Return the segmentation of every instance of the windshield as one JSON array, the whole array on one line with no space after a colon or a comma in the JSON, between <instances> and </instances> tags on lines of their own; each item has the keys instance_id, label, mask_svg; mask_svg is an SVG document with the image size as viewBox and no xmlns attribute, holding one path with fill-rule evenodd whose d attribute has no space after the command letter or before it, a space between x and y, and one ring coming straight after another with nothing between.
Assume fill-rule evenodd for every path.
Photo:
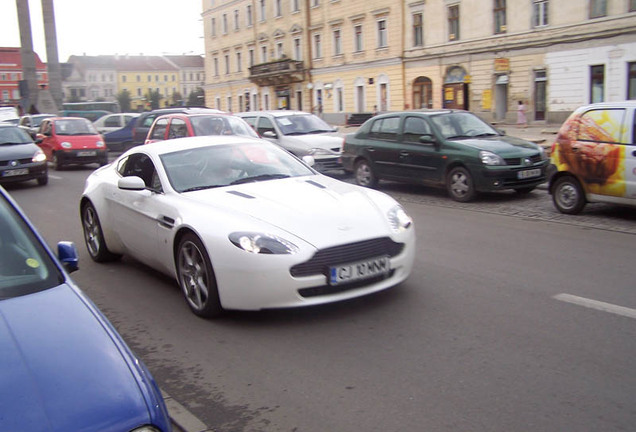
<instances>
[{"instance_id":1,"label":"windshield","mask_svg":"<svg viewBox=\"0 0 636 432\"><path fill-rule=\"evenodd\" d=\"M275 117L276 122L283 135L300 135L316 133L332 132L336 131L331 126L318 117L312 114L300 114L298 115L292 115L279 117Z\"/></svg>"},{"instance_id":2,"label":"windshield","mask_svg":"<svg viewBox=\"0 0 636 432\"><path fill-rule=\"evenodd\" d=\"M69 119L59 120L55 121L55 130L57 135L97 135L98 133L91 122L86 119L81 119Z\"/></svg>"},{"instance_id":3,"label":"windshield","mask_svg":"<svg viewBox=\"0 0 636 432\"><path fill-rule=\"evenodd\" d=\"M59 270L30 228L4 197L0 197L0 300L24 295L54 287L63 282L64 278Z\"/></svg>"},{"instance_id":4,"label":"windshield","mask_svg":"<svg viewBox=\"0 0 636 432\"><path fill-rule=\"evenodd\" d=\"M450 113L438 114L430 117L442 136L446 139L460 139L478 137L496 136L500 134L493 128L478 117L473 114L466 112L452 112Z\"/></svg>"},{"instance_id":5,"label":"windshield","mask_svg":"<svg viewBox=\"0 0 636 432\"><path fill-rule=\"evenodd\" d=\"M0 127L0 145L11 144L19 144L34 143L30 135L26 131L19 127Z\"/></svg>"},{"instance_id":6,"label":"windshield","mask_svg":"<svg viewBox=\"0 0 636 432\"><path fill-rule=\"evenodd\" d=\"M290 177L313 175L313 171L287 152L272 144L260 143L253 143L209 146L177 151L162 155L161 160L172 187L178 192L185 192L246 183Z\"/></svg>"},{"instance_id":7,"label":"windshield","mask_svg":"<svg viewBox=\"0 0 636 432\"><path fill-rule=\"evenodd\" d=\"M238 135L258 138L258 135L254 131L243 119L237 117L222 115L217 116L195 116L191 117L191 122L196 136L215 135Z\"/></svg>"}]
</instances>

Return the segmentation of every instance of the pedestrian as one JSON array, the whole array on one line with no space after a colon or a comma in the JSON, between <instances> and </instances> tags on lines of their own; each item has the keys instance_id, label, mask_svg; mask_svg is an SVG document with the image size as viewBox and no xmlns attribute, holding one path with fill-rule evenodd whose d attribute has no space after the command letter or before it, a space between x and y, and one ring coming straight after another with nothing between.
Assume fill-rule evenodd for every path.
<instances>
[{"instance_id":1,"label":"pedestrian","mask_svg":"<svg viewBox=\"0 0 636 432\"><path fill-rule=\"evenodd\" d=\"M528 126L527 122L526 111L526 106L525 106L523 101L519 99L518 103L517 112L517 126L520 127L526 127Z\"/></svg>"}]
</instances>

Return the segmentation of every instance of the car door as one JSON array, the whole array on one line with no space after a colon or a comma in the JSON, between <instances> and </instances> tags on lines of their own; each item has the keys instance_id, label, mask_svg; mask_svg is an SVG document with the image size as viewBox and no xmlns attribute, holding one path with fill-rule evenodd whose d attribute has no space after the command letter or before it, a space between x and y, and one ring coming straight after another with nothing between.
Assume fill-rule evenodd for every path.
<instances>
[{"instance_id":1,"label":"car door","mask_svg":"<svg viewBox=\"0 0 636 432\"><path fill-rule=\"evenodd\" d=\"M435 137L432 128L426 119L418 116L408 116L407 114L403 121L398 160L398 173L406 178L425 182L438 183L443 179L444 159L441 149L441 144Z\"/></svg>"},{"instance_id":2,"label":"car door","mask_svg":"<svg viewBox=\"0 0 636 432\"><path fill-rule=\"evenodd\" d=\"M37 142L40 147L47 157L50 161L52 158L52 153L55 146L55 138L53 135L53 121L45 120L41 125L39 131L37 135Z\"/></svg>"},{"instance_id":3,"label":"car door","mask_svg":"<svg viewBox=\"0 0 636 432\"><path fill-rule=\"evenodd\" d=\"M395 116L383 117L374 120L367 135L363 141L362 150L362 154L371 161L377 176L398 178L403 176L400 172L400 148L399 144L400 116L395 114Z\"/></svg>"},{"instance_id":4,"label":"car door","mask_svg":"<svg viewBox=\"0 0 636 432\"><path fill-rule=\"evenodd\" d=\"M123 190L116 188L110 198L110 206L113 227L119 234L120 240L131 254L141 261L151 266L155 266L161 263L165 256L165 249L170 247L159 239L159 230L162 219L165 215L165 201L163 197L163 189L156 169L150 157L143 153L136 153L128 157L120 172L124 176L137 176L143 179L147 189L142 191Z\"/></svg>"},{"instance_id":5,"label":"car door","mask_svg":"<svg viewBox=\"0 0 636 432\"><path fill-rule=\"evenodd\" d=\"M636 200L636 108L631 108L628 112L626 120L626 128L628 137L626 145L625 158L626 190L626 197L631 199Z\"/></svg>"}]
</instances>

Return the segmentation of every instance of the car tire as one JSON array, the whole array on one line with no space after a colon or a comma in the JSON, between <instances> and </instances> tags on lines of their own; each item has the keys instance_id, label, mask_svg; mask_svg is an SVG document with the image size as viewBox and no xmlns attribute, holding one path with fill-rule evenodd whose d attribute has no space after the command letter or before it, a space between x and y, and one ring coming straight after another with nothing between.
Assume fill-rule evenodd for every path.
<instances>
[{"instance_id":1,"label":"car tire","mask_svg":"<svg viewBox=\"0 0 636 432\"><path fill-rule=\"evenodd\" d=\"M536 187L537 186L533 186L531 187L526 187L515 189L515 192L518 194L523 195L531 193Z\"/></svg>"},{"instance_id":2,"label":"car tire","mask_svg":"<svg viewBox=\"0 0 636 432\"><path fill-rule=\"evenodd\" d=\"M38 185L43 186L48 184L48 174L45 175L40 177L39 176L36 180Z\"/></svg>"},{"instance_id":3,"label":"car tire","mask_svg":"<svg viewBox=\"0 0 636 432\"><path fill-rule=\"evenodd\" d=\"M64 165L61 160L62 159L57 156L57 153L54 153L53 156L53 168L58 171L63 170L64 166Z\"/></svg>"},{"instance_id":4,"label":"car tire","mask_svg":"<svg viewBox=\"0 0 636 432\"><path fill-rule=\"evenodd\" d=\"M552 191L553 204L559 212L572 215L580 213L586 204L585 196L582 188L578 180L574 177L570 175L566 175L557 179L554 184Z\"/></svg>"},{"instance_id":5,"label":"car tire","mask_svg":"<svg viewBox=\"0 0 636 432\"><path fill-rule=\"evenodd\" d=\"M378 184L378 179L373 169L370 164L366 159L362 159L355 164L354 175L356 184L365 187L372 188L376 188Z\"/></svg>"},{"instance_id":6,"label":"car tire","mask_svg":"<svg viewBox=\"0 0 636 432\"><path fill-rule=\"evenodd\" d=\"M474 199L476 195L474 184L471 174L466 168L459 166L451 169L447 176L446 181L447 191L452 199L459 202L468 202Z\"/></svg>"},{"instance_id":7,"label":"car tire","mask_svg":"<svg viewBox=\"0 0 636 432\"><path fill-rule=\"evenodd\" d=\"M119 259L121 255L110 252L107 247L98 215L94 207L91 203L87 203L82 206L81 211L82 226L83 230L86 247L91 259L96 262L107 262Z\"/></svg>"},{"instance_id":8,"label":"car tire","mask_svg":"<svg viewBox=\"0 0 636 432\"><path fill-rule=\"evenodd\" d=\"M205 318L217 317L223 313L223 309L221 305L215 276L209 256L200 239L192 233L188 233L181 238L178 245L176 258L177 278L188 305L195 315Z\"/></svg>"}]
</instances>

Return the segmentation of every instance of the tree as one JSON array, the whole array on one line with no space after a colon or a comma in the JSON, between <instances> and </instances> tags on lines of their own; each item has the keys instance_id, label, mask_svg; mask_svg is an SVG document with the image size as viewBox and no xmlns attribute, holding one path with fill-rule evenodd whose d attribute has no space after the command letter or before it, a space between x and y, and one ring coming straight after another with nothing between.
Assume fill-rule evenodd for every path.
<instances>
[{"instance_id":1,"label":"tree","mask_svg":"<svg viewBox=\"0 0 636 432\"><path fill-rule=\"evenodd\" d=\"M179 106L183 105L183 96L178 92L174 92L171 97L171 100L172 106Z\"/></svg>"},{"instance_id":2,"label":"tree","mask_svg":"<svg viewBox=\"0 0 636 432\"><path fill-rule=\"evenodd\" d=\"M159 92L158 90L149 90L147 96L147 100L150 104L150 108L153 110L158 109L160 106L160 102L163 97Z\"/></svg>"},{"instance_id":3,"label":"tree","mask_svg":"<svg viewBox=\"0 0 636 432\"><path fill-rule=\"evenodd\" d=\"M122 112L130 112L131 110L131 98L130 93L127 89L123 89L117 94L116 98L120 106Z\"/></svg>"},{"instance_id":4,"label":"tree","mask_svg":"<svg viewBox=\"0 0 636 432\"><path fill-rule=\"evenodd\" d=\"M189 94L188 99L188 103L187 101L188 106L205 106L205 99L204 92L202 88L198 87L198 88Z\"/></svg>"}]
</instances>

